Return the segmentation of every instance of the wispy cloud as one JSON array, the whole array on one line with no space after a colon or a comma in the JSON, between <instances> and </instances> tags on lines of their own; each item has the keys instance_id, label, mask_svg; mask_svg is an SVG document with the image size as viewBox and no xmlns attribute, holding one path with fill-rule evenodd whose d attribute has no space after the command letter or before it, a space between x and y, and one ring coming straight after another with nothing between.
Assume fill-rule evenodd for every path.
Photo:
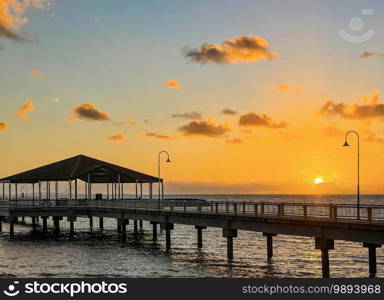
<instances>
[{"instance_id":1,"label":"wispy cloud","mask_svg":"<svg viewBox=\"0 0 384 300\"><path fill-rule=\"evenodd\" d=\"M35 109L34 105L32 100L29 100L23 104L16 113L17 118L18 118L23 121L29 121L30 119L28 113L34 111Z\"/></svg>"},{"instance_id":2,"label":"wispy cloud","mask_svg":"<svg viewBox=\"0 0 384 300\"><path fill-rule=\"evenodd\" d=\"M147 132L149 133L143 133L142 135L147 137L159 139L172 139L172 137L167 135L163 135L152 132Z\"/></svg>"},{"instance_id":3,"label":"wispy cloud","mask_svg":"<svg viewBox=\"0 0 384 300\"><path fill-rule=\"evenodd\" d=\"M224 135L224 134L230 130L228 126L225 124L218 124L216 123L212 120L194 120L189 123L178 128L178 130L184 134L186 136L197 136L216 137Z\"/></svg>"},{"instance_id":4,"label":"wispy cloud","mask_svg":"<svg viewBox=\"0 0 384 300\"><path fill-rule=\"evenodd\" d=\"M340 129L335 126L328 126L324 128L320 131L325 135L330 136L343 136L345 133L346 132Z\"/></svg>"},{"instance_id":5,"label":"wispy cloud","mask_svg":"<svg viewBox=\"0 0 384 300\"><path fill-rule=\"evenodd\" d=\"M110 120L110 117L109 113L101 111L94 106L94 105L87 103L83 104L73 106L72 110L72 114L69 118L70 121L72 121L80 119L96 121L103 121Z\"/></svg>"},{"instance_id":6,"label":"wispy cloud","mask_svg":"<svg viewBox=\"0 0 384 300\"><path fill-rule=\"evenodd\" d=\"M184 56L192 62L203 64L211 63L224 64L249 63L261 60L270 60L276 57L277 53L270 50L267 40L261 37L253 35L242 35L236 37L232 40L226 39L220 44L203 44L199 49L193 49L185 48L184 52Z\"/></svg>"},{"instance_id":7,"label":"wispy cloud","mask_svg":"<svg viewBox=\"0 0 384 300\"><path fill-rule=\"evenodd\" d=\"M383 104L378 90L373 90L370 94L362 97L360 103L347 104L340 102L336 102L332 100L328 100L321 108L319 112L324 115L333 116L338 116L345 119L352 119L359 120L363 119L384 117L384 102Z\"/></svg>"},{"instance_id":8,"label":"wispy cloud","mask_svg":"<svg viewBox=\"0 0 384 300\"><path fill-rule=\"evenodd\" d=\"M265 114L260 114L260 115L254 112L250 112L240 116L239 121L239 125L242 126L253 126L257 127L257 126L261 127L274 128L283 128L287 126L288 125L284 122L277 122L273 121L272 117L269 116Z\"/></svg>"},{"instance_id":9,"label":"wispy cloud","mask_svg":"<svg viewBox=\"0 0 384 300\"><path fill-rule=\"evenodd\" d=\"M120 121L115 121L111 123L114 125L120 126L123 125L134 125L135 123L135 121L131 120L124 120Z\"/></svg>"},{"instance_id":10,"label":"wispy cloud","mask_svg":"<svg viewBox=\"0 0 384 300\"><path fill-rule=\"evenodd\" d=\"M0 131L4 131L8 129L9 128L9 124L6 122L0 122Z\"/></svg>"},{"instance_id":11,"label":"wispy cloud","mask_svg":"<svg viewBox=\"0 0 384 300\"><path fill-rule=\"evenodd\" d=\"M238 112L235 110L228 108L226 108L221 111L222 114L231 115L236 115Z\"/></svg>"},{"instance_id":12,"label":"wispy cloud","mask_svg":"<svg viewBox=\"0 0 384 300\"><path fill-rule=\"evenodd\" d=\"M108 137L108 140L111 141L121 141L125 140L125 138L124 134L120 133L113 135Z\"/></svg>"},{"instance_id":13,"label":"wispy cloud","mask_svg":"<svg viewBox=\"0 0 384 300\"><path fill-rule=\"evenodd\" d=\"M27 41L27 38L23 37L19 32L21 27L29 22L26 12L31 8L43 9L49 6L51 0L0 0L0 37L10 39L16 41Z\"/></svg>"},{"instance_id":14,"label":"wispy cloud","mask_svg":"<svg viewBox=\"0 0 384 300\"><path fill-rule=\"evenodd\" d=\"M181 84L177 81L173 80L167 80L164 82L164 86L165 85L170 88L178 89L181 88Z\"/></svg>"},{"instance_id":15,"label":"wispy cloud","mask_svg":"<svg viewBox=\"0 0 384 300\"><path fill-rule=\"evenodd\" d=\"M226 143L233 144L242 144L244 141L242 139L236 138L230 138L232 139L228 139L227 138Z\"/></svg>"},{"instance_id":16,"label":"wispy cloud","mask_svg":"<svg viewBox=\"0 0 384 300\"><path fill-rule=\"evenodd\" d=\"M292 91L299 92L303 91L303 87L299 86L295 86L290 84L282 84L275 87L275 90L279 92L288 91Z\"/></svg>"},{"instance_id":17,"label":"wispy cloud","mask_svg":"<svg viewBox=\"0 0 384 300\"><path fill-rule=\"evenodd\" d=\"M202 119L202 114L198 112L193 111L191 112L181 113L177 113L170 115L174 118L178 118L191 119Z\"/></svg>"},{"instance_id":18,"label":"wispy cloud","mask_svg":"<svg viewBox=\"0 0 384 300\"><path fill-rule=\"evenodd\" d=\"M365 58L380 57L384 57L384 52L374 52L367 51L363 52L360 56L361 58Z\"/></svg>"},{"instance_id":19,"label":"wispy cloud","mask_svg":"<svg viewBox=\"0 0 384 300\"><path fill-rule=\"evenodd\" d=\"M32 71L31 74L32 77L35 78L39 78L39 79L43 78L43 74L41 72L37 71Z\"/></svg>"}]
</instances>

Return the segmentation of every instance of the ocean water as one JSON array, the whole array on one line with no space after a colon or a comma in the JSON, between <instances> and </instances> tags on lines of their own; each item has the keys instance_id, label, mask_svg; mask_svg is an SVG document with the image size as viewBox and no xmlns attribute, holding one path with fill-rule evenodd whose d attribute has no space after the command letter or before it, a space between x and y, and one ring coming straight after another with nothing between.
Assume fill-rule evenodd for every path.
<instances>
[{"instance_id":1,"label":"ocean water","mask_svg":"<svg viewBox=\"0 0 384 300\"><path fill-rule=\"evenodd\" d=\"M230 264L226 258L226 239L222 237L222 230L218 228L209 228L203 231L203 249L197 250L196 232L193 226L188 226L175 224L175 228L172 232L172 249L170 253L165 253L165 233L159 232L157 243L152 242L152 226L145 221L143 229L137 236L133 235L133 223L127 226L127 241L123 242L117 237L115 220L104 218L104 232L98 231L98 219L94 217L94 227L92 232L89 227L89 219L79 218L75 225L76 234L73 239L69 238L67 221L61 221L61 235L56 239L52 233L52 222L48 221L49 232L48 236L42 236L40 227L37 234L31 234L31 219L27 218L27 225L15 225L15 239L9 240L8 223L3 223L3 231L0 235L0 277L168 277L321 277L320 250L315 250L313 238L279 235L274 238L274 258L270 264L266 258L266 240L262 233L239 231L238 236L234 241L234 260ZM330 259L331 277L368 277L368 251L360 243L341 241L335 241L335 249L330 251ZM340 203L355 203L355 195L326 195L322 196L306 195L174 195L169 197L197 198L211 200L291 202ZM384 204L384 195L363 195L360 200L364 204ZM384 248L377 248L378 277L384 277Z\"/></svg>"}]
</instances>

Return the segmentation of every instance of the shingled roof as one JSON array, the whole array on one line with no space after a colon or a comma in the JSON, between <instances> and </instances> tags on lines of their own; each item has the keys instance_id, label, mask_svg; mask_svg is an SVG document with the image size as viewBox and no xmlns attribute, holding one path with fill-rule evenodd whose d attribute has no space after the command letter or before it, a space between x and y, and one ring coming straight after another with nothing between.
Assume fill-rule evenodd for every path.
<instances>
[{"instance_id":1,"label":"shingled roof","mask_svg":"<svg viewBox=\"0 0 384 300\"><path fill-rule=\"evenodd\" d=\"M65 181L77 179L88 181L88 174L90 177L90 181L93 183L97 183L118 182L120 176L120 182L124 183L147 182L159 182L158 178L123 167L83 155L79 155L43 166L27 171L0 179L2 181L6 181L14 183L35 183L41 181Z\"/></svg>"}]
</instances>

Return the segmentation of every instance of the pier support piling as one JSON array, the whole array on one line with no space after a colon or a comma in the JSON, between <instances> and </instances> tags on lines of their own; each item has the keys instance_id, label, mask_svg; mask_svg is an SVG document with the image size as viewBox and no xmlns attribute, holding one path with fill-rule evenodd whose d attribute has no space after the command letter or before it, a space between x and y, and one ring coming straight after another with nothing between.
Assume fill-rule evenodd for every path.
<instances>
[{"instance_id":1,"label":"pier support piling","mask_svg":"<svg viewBox=\"0 0 384 300\"><path fill-rule=\"evenodd\" d=\"M92 231L93 228L93 217L91 216L89 216L89 226Z\"/></svg>"},{"instance_id":2,"label":"pier support piling","mask_svg":"<svg viewBox=\"0 0 384 300\"><path fill-rule=\"evenodd\" d=\"M223 237L226 237L227 239L227 257L229 261L233 260L233 238L236 238L237 236L237 229L225 228L223 230Z\"/></svg>"},{"instance_id":3,"label":"pier support piling","mask_svg":"<svg viewBox=\"0 0 384 300\"><path fill-rule=\"evenodd\" d=\"M103 217L99 217L99 227L100 231L103 231L103 227L104 229L103 224Z\"/></svg>"},{"instance_id":4,"label":"pier support piling","mask_svg":"<svg viewBox=\"0 0 384 300\"><path fill-rule=\"evenodd\" d=\"M153 231L152 229L153 233L153 237L152 240L155 241L157 241L157 224L159 223L155 222L150 222L153 226Z\"/></svg>"},{"instance_id":5,"label":"pier support piling","mask_svg":"<svg viewBox=\"0 0 384 300\"><path fill-rule=\"evenodd\" d=\"M203 229L205 229L208 227L204 226L195 225L195 229L197 230L197 243L198 249L201 249L203 247L202 234Z\"/></svg>"},{"instance_id":6,"label":"pier support piling","mask_svg":"<svg viewBox=\"0 0 384 300\"><path fill-rule=\"evenodd\" d=\"M174 224L172 223L164 223L163 226L166 232L166 252L169 252L171 248L171 230L175 229L174 228Z\"/></svg>"},{"instance_id":7,"label":"pier support piling","mask_svg":"<svg viewBox=\"0 0 384 300\"><path fill-rule=\"evenodd\" d=\"M143 220L139 220L139 228L142 229L143 229Z\"/></svg>"},{"instance_id":8,"label":"pier support piling","mask_svg":"<svg viewBox=\"0 0 384 300\"><path fill-rule=\"evenodd\" d=\"M137 234L138 232L138 222L137 221L139 220L134 220L134 234Z\"/></svg>"},{"instance_id":9,"label":"pier support piling","mask_svg":"<svg viewBox=\"0 0 384 300\"><path fill-rule=\"evenodd\" d=\"M121 219L121 223L122 239L124 241L126 241L127 237L126 229L126 225L129 224L129 220L127 220L123 219L122 221Z\"/></svg>"},{"instance_id":10,"label":"pier support piling","mask_svg":"<svg viewBox=\"0 0 384 300\"><path fill-rule=\"evenodd\" d=\"M43 216L42 219L43 230L43 234L46 234L47 232L47 219L48 217Z\"/></svg>"},{"instance_id":11,"label":"pier support piling","mask_svg":"<svg viewBox=\"0 0 384 300\"><path fill-rule=\"evenodd\" d=\"M69 221L70 225L70 237L73 237L74 233L74 223L77 219L77 217L75 216L69 216L68 218L67 216L67 221Z\"/></svg>"},{"instance_id":12,"label":"pier support piling","mask_svg":"<svg viewBox=\"0 0 384 300\"><path fill-rule=\"evenodd\" d=\"M25 223L25 217L23 215L21 223L22 222L24 225Z\"/></svg>"},{"instance_id":13,"label":"pier support piling","mask_svg":"<svg viewBox=\"0 0 384 300\"><path fill-rule=\"evenodd\" d=\"M9 219L9 233L11 238L15 237L14 236L14 221L15 223L14 219Z\"/></svg>"},{"instance_id":14,"label":"pier support piling","mask_svg":"<svg viewBox=\"0 0 384 300\"><path fill-rule=\"evenodd\" d=\"M57 237L60 233L60 220L61 220L64 218L59 216L53 216L55 217L51 217L53 218L54 229L54 233Z\"/></svg>"},{"instance_id":15,"label":"pier support piling","mask_svg":"<svg viewBox=\"0 0 384 300\"><path fill-rule=\"evenodd\" d=\"M35 234L36 231L36 217L31 217L32 221L32 229Z\"/></svg>"},{"instance_id":16,"label":"pier support piling","mask_svg":"<svg viewBox=\"0 0 384 300\"><path fill-rule=\"evenodd\" d=\"M330 250L334 249L334 240L330 239L320 238L315 238L315 249L317 249L321 250L322 270L322 278L326 278L330 277L329 256L329 250Z\"/></svg>"},{"instance_id":17,"label":"pier support piling","mask_svg":"<svg viewBox=\"0 0 384 300\"><path fill-rule=\"evenodd\" d=\"M363 243L363 247L364 247L368 248L369 258L369 276L371 277L375 277L377 273L376 251L376 248L378 248L382 246L383 245L378 244L368 243Z\"/></svg>"},{"instance_id":18,"label":"pier support piling","mask_svg":"<svg viewBox=\"0 0 384 300\"><path fill-rule=\"evenodd\" d=\"M0 217L0 232L2 232L2 227L3 217Z\"/></svg>"},{"instance_id":19,"label":"pier support piling","mask_svg":"<svg viewBox=\"0 0 384 300\"><path fill-rule=\"evenodd\" d=\"M273 256L273 236L277 236L277 234L273 233L263 233L263 237L264 235L267 239L267 257L268 261L272 261L271 260Z\"/></svg>"},{"instance_id":20,"label":"pier support piling","mask_svg":"<svg viewBox=\"0 0 384 300\"><path fill-rule=\"evenodd\" d=\"M121 223L121 219L117 219L117 230L118 234L121 234L121 228L122 230Z\"/></svg>"}]
</instances>

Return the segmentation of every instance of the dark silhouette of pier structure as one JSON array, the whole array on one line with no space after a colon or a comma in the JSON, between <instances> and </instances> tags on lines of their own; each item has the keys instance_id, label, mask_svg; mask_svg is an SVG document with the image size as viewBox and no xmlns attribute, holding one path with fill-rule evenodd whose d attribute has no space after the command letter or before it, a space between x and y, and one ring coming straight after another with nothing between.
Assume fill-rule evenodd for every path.
<instances>
[{"instance_id":1,"label":"dark silhouette of pier structure","mask_svg":"<svg viewBox=\"0 0 384 300\"><path fill-rule=\"evenodd\" d=\"M342 240L358 242L368 249L370 277L377 274L376 249L384 243L384 206L376 205L331 204L211 201L193 199L153 199L153 183L160 184L163 191L163 180L155 177L82 155L71 158L1 179L2 187L2 199L0 203L0 231L2 221L9 222L10 237L14 237L14 225L20 219L31 218L33 230L37 230L37 223L41 217L43 233L47 233L47 219L52 218L55 235L60 233L60 222L66 219L70 224L70 235L74 234L76 220L80 217L88 217L92 228L94 217L99 218L99 228L103 230L103 218L113 218L117 220L117 232L124 241L127 237L127 226L132 220L134 232L138 233L138 226L142 227L143 221L149 222L153 229L153 240L157 241L157 233L160 228L166 232L166 251L171 251L171 232L176 224L193 225L197 234L197 248L203 248L203 230L209 227L222 228L223 237L227 239L227 257L230 262L234 258L233 244L239 230L260 232L266 237L267 259L271 260L273 256L273 237L279 234L313 237L315 241L315 248L321 251L322 277L330 277L329 250L334 250L334 240ZM134 185L134 197L128 198L124 190L127 184ZM105 193L92 192L92 188L96 185L104 184L106 189ZM67 196L63 197L59 190L65 184ZM19 191L21 186L30 185L29 193L25 190ZM84 192L80 197L77 189L83 184ZM147 196L143 198L143 185L147 185ZM55 187L51 193L51 185Z\"/></svg>"}]
</instances>

